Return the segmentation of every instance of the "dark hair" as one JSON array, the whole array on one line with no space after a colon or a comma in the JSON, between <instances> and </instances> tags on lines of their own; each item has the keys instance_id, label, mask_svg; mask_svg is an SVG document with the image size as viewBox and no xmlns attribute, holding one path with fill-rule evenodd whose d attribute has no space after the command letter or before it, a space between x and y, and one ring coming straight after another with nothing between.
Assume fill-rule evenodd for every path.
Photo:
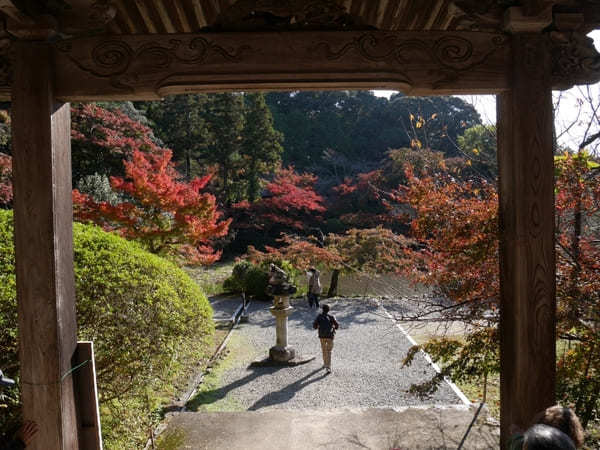
<instances>
[{"instance_id":1,"label":"dark hair","mask_svg":"<svg viewBox=\"0 0 600 450\"><path fill-rule=\"evenodd\" d=\"M548 425L540 424L535 424L524 433L523 450L575 450L575 446L572 440L564 433L558 429Z\"/></svg>"},{"instance_id":2,"label":"dark hair","mask_svg":"<svg viewBox=\"0 0 600 450\"><path fill-rule=\"evenodd\" d=\"M322 307L323 313L325 313L325 314L329 312L330 311L330 307L326 304L323 304Z\"/></svg>"},{"instance_id":3,"label":"dark hair","mask_svg":"<svg viewBox=\"0 0 600 450\"><path fill-rule=\"evenodd\" d=\"M584 432L579 420L573 411L568 408L557 405L548 408L534 417L534 422L536 423L548 425L557 428L569 436L577 448L582 447L584 440Z\"/></svg>"}]
</instances>

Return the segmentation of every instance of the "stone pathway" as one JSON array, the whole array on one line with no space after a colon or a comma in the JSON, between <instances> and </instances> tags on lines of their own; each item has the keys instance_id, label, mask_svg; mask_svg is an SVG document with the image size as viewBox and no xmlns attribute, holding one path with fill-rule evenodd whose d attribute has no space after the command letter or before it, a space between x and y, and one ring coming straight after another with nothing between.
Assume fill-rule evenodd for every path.
<instances>
[{"instance_id":1,"label":"stone pathway","mask_svg":"<svg viewBox=\"0 0 600 450\"><path fill-rule=\"evenodd\" d=\"M254 412L222 413L186 413L176 416L171 423L168 432L173 448L207 450L309 450L316 449L339 450L404 450L457 449L474 414L473 410L466 407L432 408L408 408L398 411L389 409L277 410ZM478 421L465 442L463 450L486 450L499 448L499 433L497 428Z\"/></svg>"},{"instance_id":2,"label":"stone pathway","mask_svg":"<svg viewBox=\"0 0 600 450\"><path fill-rule=\"evenodd\" d=\"M230 320L232 316L239 307L242 301L241 296L239 295L221 295L217 296L213 296L208 299L213 309L213 319L216 321L226 321Z\"/></svg>"},{"instance_id":3,"label":"stone pathway","mask_svg":"<svg viewBox=\"0 0 600 450\"><path fill-rule=\"evenodd\" d=\"M328 301L332 312L340 324L334 343L332 362L333 374L327 376L323 368L319 341L312 324L317 312L309 309L302 299L294 299L291 304L296 308L290 317L288 328L288 342L302 355L313 354L318 358L307 364L289 368L265 367L248 367L253 360L267 355L268 349L275 344L274 318L268 309L270 305L265 302L253 302L250 307L249 322L238 327L234 332L243 339L243 348L236 365L225 372L217 396L221 398L227 396L245 409L254 410L269 408L298 409L314 408L365 407L394 407L414 405L441 405L462 404L461 400L447 383L442 383L434 394L424 400L408 392L411 384L429 379L436 373L422 355L418 355L411 366L403 367L402 362L411 344L376 302L363 298Z\"/></svg>"},{"instance_id":4,"label":"stone pathway","mask_svg":"<svg viewBox=\"0 0 600 450\"><path fill-rule=\"evenodd\" d=\"M168 432L181 440L172 448L211 449L294 449L325 448L329 449L378 448L456 448L474 414L447 383L442 383L437 391L427 398L420 398L407 390L413 383L430 379L436 372L422 355L418 355L410 367L402 367L403 358L411 344L377 301L362 299L334 299L327 302L340 324L333 351L333 374L327 376L323 370L319 343L312 322L317 312L309 309L303 299L291 300L295 309L289 320L289 344L303 355L312 354L318 357L308 364L289 368L261 367L247 367L254 360L263 358L275 341L274 317L269 313L269 303L252 302L249 321L234 330L231 358L225 362L219 384L202 400L192 402L192 409L199 411L177 415L171 419ZM479 423L465 448L493 448L497 446L498 430Z\"/></svg>"}]
</instances>

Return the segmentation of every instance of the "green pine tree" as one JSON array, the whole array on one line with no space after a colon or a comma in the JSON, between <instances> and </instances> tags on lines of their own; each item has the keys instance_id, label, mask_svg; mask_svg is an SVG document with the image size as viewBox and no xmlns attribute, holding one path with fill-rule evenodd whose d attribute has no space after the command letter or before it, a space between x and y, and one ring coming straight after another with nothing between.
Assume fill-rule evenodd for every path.
<instances>
[{"instance_id":1,"label":"green pine tree","mask_svg":"<svg viewBox=\"0 0 600 450\"><path fill-rule=\"evenodd\" d=\"M212 137L205 156L205 162L218 166L218 187L222 201L227 204L241 200L244 195L239 174L242 167L241 155L242 137L245 122L243 94L235 93L224 93L215 95L209 97L209 105L207 110L209 125Z\"/></svg>"},{"instance_id":2,"label":"green pine tree","mask_svg":"<svg viewBox=\"0 0 600 450\"><path fill-rule=\"evenodd\" d=\"M207 109L209 102L209 97L204 94L190 94L186 95L170 96L159 102L148 103L147 115L156 124L155 129L159 137L167 146L173 150L173 160L184 164L186 179L191 179L194 174L193 163L201 163L206 156L207 149L212 138L210 133L207 115Z\"/></svg>"},{"instance_id":3,"label":"green pine tree","mask_svg":"<svg viewBox=\"0 0 600 450\"><path fill-rule=\"evenodd\" d=\"M244 162L246 186L246 196L249 201L256 201L260 196L261 185L260 180L265 174L272 173L280 164L283 151L281 144L283 140L283 135L273 127L273 117L266 103L264 93L254 93L245 95L246 111L246 121L243 133L243 138L241 150L241 155Z\"/></svg>"}]
</instances>

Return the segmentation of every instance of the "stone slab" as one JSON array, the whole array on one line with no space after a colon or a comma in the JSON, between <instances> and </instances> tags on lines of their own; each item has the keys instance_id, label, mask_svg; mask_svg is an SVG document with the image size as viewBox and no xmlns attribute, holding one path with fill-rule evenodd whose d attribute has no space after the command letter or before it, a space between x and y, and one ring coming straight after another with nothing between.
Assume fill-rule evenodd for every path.
<instances>
[{"instance_id":1,"label":"stone slab","mask_svg":"<svg viewBox=\"0 0 600 450\"><path fill-rule=\"evenodd\" d=\"M463 406L448 407L406 408L397 410L391 409L277 410L267 410L251 412L193 413L178 414L171 419L168 432L172 434L180 449L191 449L230 450L234 449L257 450L301 450L317 448L334 450L373 449L456 449L464 435L475 413L476 408ZM477 450L499 448L499 428L486 422L483 413L473 427L463 448Z\"/></svg>"}]
</instances>

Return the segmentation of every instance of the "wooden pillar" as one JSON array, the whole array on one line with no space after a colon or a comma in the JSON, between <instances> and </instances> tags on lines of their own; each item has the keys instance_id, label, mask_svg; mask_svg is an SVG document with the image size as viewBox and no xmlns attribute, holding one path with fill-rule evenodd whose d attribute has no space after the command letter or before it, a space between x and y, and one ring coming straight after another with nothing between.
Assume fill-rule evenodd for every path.
<instances>
[{"instance_id":1,"label":"wooden pillar","mask_svg":"<svg viewBox=\"0 0 600 450\"><path fill-rule=\"evenodd\" d=\"M50 49L46 44L19 42L15 44L15 67L12 94L12 121L14 180L14 214L21 381L24 420L35 420L40 430L30 449L74 449L79 448L71 362L77 344L73 260L70 140L70 105L57 102L53 94L53 69Z\"/></svg>"},{"instance_id":2,"label":"wooden pillar","mask_svg":"<svg viewBox=\"0 0 600 450\"><path fill-rule=\"evenodd\" d=\"M555 309L554 190L552 124L553 117L550 79L550 63L545 38L540 34L520 34L512 36L512 59L511 90L500 95L498 99L498 144L500 207L500 265L501 311L500 326L501 348L501 429L503 448L512 424L524 429L529 426L534 414L555 403Z\"/></svg>"}]
</instances>

